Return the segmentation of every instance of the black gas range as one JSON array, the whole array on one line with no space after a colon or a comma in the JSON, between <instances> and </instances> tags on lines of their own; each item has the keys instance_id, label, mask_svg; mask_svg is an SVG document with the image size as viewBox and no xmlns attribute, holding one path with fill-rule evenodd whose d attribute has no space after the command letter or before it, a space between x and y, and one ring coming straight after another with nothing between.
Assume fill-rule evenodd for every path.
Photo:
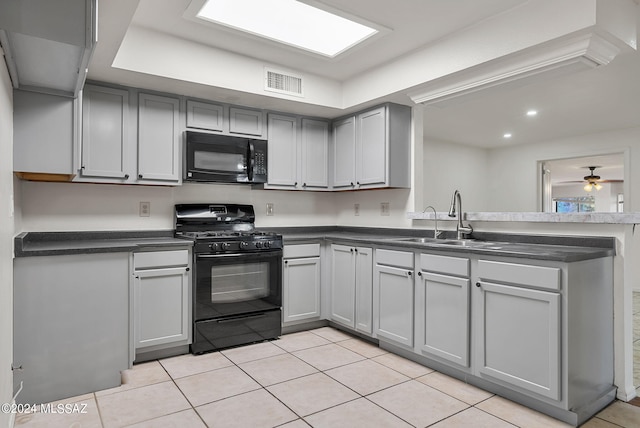
<instances>
[{"instance_id":1,"label":"black gas range","mask_svg":"<svg viewBox=\"0 0 640 428\"><path fill-rule=\"evenodd\" d=\"M193 320L194 340L191 346L192 353L201 353L279 337L281 332L282 278L282 235L255 230L255 213L252 205L210 203L212 204L176 204L176 237L194 240Z\"/></svg>"}]
</instances>

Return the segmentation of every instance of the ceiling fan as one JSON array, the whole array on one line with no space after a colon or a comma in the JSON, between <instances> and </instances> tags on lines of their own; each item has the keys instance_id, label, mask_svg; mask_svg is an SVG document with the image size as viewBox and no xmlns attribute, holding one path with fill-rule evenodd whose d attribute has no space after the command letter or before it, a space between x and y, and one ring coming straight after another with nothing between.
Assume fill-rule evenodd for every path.
<instances>
[{"instance_id":1,"label":"ceiling fan","mask_svg":"<svg viewBox=\"0 0 640 428\"><path fill-rule=\"evenodd\" d=\"M599 191L602 187L600 183L601 176L597 175L594 175L594 170L599 167L595 166L586 167L591 171L589 175L582 177L586 182L584 189L585 191L590 192L594 188Z\"/></svg>"}]
</instances>

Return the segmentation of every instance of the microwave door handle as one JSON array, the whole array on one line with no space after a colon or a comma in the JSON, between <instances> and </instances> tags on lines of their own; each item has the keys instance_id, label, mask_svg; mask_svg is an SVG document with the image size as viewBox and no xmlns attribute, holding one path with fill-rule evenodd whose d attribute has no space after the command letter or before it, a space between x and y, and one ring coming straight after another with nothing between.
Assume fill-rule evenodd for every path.
<instances>
[{"instance_id":1,"label":"microwave door handle","mask_svg":"<svg viewBox=\"0 0 640 428\"><path fill-rule=\"evenodd\" d=\"M255 150L254 143L250 140L249 139L248 146L248 178L249 182L253 181L255 162L254 156L255 154Z\"/></svg>"}]
</instances>

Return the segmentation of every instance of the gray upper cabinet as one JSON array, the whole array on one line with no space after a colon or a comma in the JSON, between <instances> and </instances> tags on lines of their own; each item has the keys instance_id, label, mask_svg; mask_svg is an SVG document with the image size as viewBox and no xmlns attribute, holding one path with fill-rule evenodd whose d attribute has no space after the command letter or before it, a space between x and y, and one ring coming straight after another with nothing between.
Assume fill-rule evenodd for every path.
<instances>
[{"instance_id":1,"label":"gray upper cabinet","mask_svg":"<svg viewBox=\"0 0 640 428\"><path fill-rule=\"evenodd\" d=\"M332 187L335 189L353 189L356 182L355 168L356 156L356 135L355 116L350 117L333 122L333 133L332 137L333 153L333 180Z\"/></svg>"},{"instance_id":2,"label":"gray upper cabinet","mask_svg":"<svg viewBox=\"0 0 640 428\"><path fill-rule=\"evenodd\" d=\"M417 351L425 355L451 362L463 367L470 367L470 300L469 259L465 258L428 254L420 254L419 259L419 269L416 281L416 343Z\"/></svg>"},{"instance_id":3,"label":"gray upper cabinet","mask_svg":"<svg viewBox=\"0 0 640 428\"><path fill-rule=\"evenodd\" d=\"M268 119L268 186L275 186L295 189L298 185L297 177L298 173L297 169L298 163L298 130L297 117L274 114L269 114Z\"/></svg>"},{"instance_id":4,"label":"gray upper cabinet","mask_svg":"<svg viewBox=\"0 0 640 428\"><path fill-rule=\"evenodd\" d=\"M181 180L180 169L181 161L179 118L179 99L146 94L140 94L138 110L138 180L157 180L177 183Z\"/></svg>"},{"instance_id":5,"label":"gray upper cabinet","mask_svg":"<svg viewBox=\"0 0 640 428\"><path fill-rule=\"evenodd\" d=\"M392 187L399 188L409 188L411 167L410 156L410 144L411 108L404 106L391 103L333 122L333 179L332 188L337 189L363 189Z\"/></svg>"},{"instance_id":6,"label":"gray upper cabinet","mask_svg":"<svg viewBox=\"0 0 640 428\"><path fill-rule=\"evenodd\" d=\"M186 106L187 110L187 115L186 119L188 128L192 128L218 132L228 132L228 118L225 116L229 108L219 104L205 103L191 100L187 100Z\"/></svg>"},{"instance_id":7,"label":"gray upper cabinet","mask_svg":"<svg viewBox=\"0 0 640 428\"><path fill-rule=\"evenodd\" d=\"M297 190L326 190L328 186L328 161L329 127L328 122L324 121L278 114L268 114L268 168L269 174L267 188Z\"/></svg>"},{"instance_id":8,"label":"gray upper cabinet","mask_svg":"<svg viewBox=\"0 0 640 428\"><path fill-rule=\"evenodd\" d=\"M74 142L78 138L77 133L78 121L78 100L72 98L20 90L14 90L13 96L14 104L14 170L19 177L32 180L37 179L56 181L70 181L74 176L73 161Z\"/></svg>"},{"instance_id":9,"label":"gray upper cabinet","mask_svg":"<svg viewBox=\"0 0 640 428\"><path fill-rule=\"evenodd\" d=\"M129 138L130 127L129 98L129 90L87 85L83 91L81 159L80 172L80 177L94 177L116 179L120 181L126 181L129 177L130 161L127 150L131 142Z\"/></svg>"},{"instance_id":10,"label":"gray upper cabinet","mask_svg":"<svg viewBox=\"0 0 640 428\"><path fill-rule=\"evenodd\" d=\"M328 157L329 135L329 123L325 121L301 118L300 167L300 175L303 188L307 189L316 188L326 189L328 186Z\"/></svg>"},{"instance_id":11,"label":"gray upper cabinet","mask_svg":"<svg viewBox=\"0 0 640 428\"><path fill-rule=\"evenodd\" d=\"M232 134L241 134L261 138L265 137L264 120L264 111L235 107L230 107L229 112L229 132Z\"/></svg>"},{"instance_id":12,"label":"gray upper cabinet","mask_svg":"<svg viewBox=\"0 0 640 428\"><path fill-rule=\"evenodd\" d=\"M180 118L180 102L178 98L141 93L133 89L116 88L91 85L86 85L83 92L82 113L82 138L78 145L79 157L78 175L73 181L111 183L176 185L181 183L181 150L182 130Z\"/></svg>"}]
</instances>

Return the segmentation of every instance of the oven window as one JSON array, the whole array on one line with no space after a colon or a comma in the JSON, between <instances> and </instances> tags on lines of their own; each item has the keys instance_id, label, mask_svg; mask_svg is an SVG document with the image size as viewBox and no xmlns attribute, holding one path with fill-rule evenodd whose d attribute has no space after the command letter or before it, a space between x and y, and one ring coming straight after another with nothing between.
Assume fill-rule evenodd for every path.
<instances>
[{"instance_id":1,"label":"oven window","mask_svg":"<svg viewBox=\"0 0 640 428\"><path fill-rule=\"evenodd\" d=\"M245 172L247 168L245 159L245 155L237 153L228 153L201 151L196 150L194 153L194 168L202 170L232 172Z\"/></svg>"},{"instance_id":2,"label":"oven window","mask_svg":"<svg viewBox=\"0 0 640 428\"><path fill-rule=\"evenodd\" d=\"M238 302L266 298L269 294L270 262L248 262L250 263L214 266L211 267L211 303L217 303Z\"/></svg>"}]
</instances>

